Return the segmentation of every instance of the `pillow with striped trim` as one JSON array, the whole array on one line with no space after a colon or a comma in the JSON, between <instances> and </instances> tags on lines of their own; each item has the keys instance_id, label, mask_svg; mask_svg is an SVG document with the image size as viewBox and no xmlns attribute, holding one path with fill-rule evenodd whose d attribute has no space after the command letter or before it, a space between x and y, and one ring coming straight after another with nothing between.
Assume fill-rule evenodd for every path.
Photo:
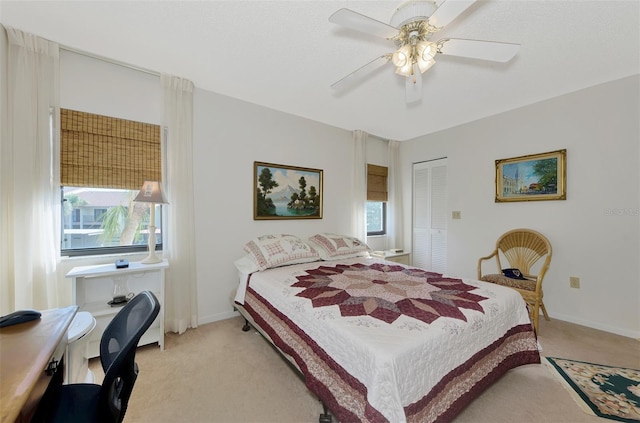
<instances>
[{"instance_id":1,"label":"pillow with striped trim","mask_svg":"<svg viewBox=\"0 0 640 423\"><path fill-rule=\"evenodd\" d=\"M259 270L264 270L270 268L293 264L311 262L320 260L320 255L315 249L298 237L292 235L282 234L274 234L272 235L263 235L255 238L245 244L244 249L255 261Z\"/></svg>"},{"instance_id":2,"label":"pillow with striped trim","mask_svg":"<svg viewBox=\"0 0 640 423\"><path fill-rule=\"evenodd\" d=\"M329 233L319 233L309 238L309 240L318 251L322 260L335 260L347 258L364 256L368 257L371 250L367 244L354 237Z\"/></svg>"}]
</instances>

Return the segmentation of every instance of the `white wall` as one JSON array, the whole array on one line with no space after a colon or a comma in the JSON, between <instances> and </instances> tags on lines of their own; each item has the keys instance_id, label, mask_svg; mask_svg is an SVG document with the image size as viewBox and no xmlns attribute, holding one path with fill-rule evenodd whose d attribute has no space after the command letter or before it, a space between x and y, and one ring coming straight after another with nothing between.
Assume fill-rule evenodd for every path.
<instances>
[{"instance_id":1,"label":"white wall","mask_svg":"<svg viewBox=\"0 0 640 423\"><path fill-rule=\"evenodd\" d=\"M242 246L255 236L271 233L285 233L308 236L320 231L349 233L351 224L352 168L353 153L351 132L297 117L202 90L196 89L194 97L194 167L196 246L197 255L198 303L200 322L204 323L231 316L230 296L237 286L237 278L233 262L244 254ZM253 220L253 161L323 169L323 218L296 220Z\"/></svg>"},{"instance_id":2,"label":"white wall","mask_svg":"<svg viewBox=\"0 0 640 423\"><path fill-rule=\"evenodd\" d=\"M512 228L527 227L540 231L548 237L553 247L553 259L544 283L545 304L552 317L636 338L640 336L640 181L639 76L634 76L587 89L402 143L401 156L403 171L404 199L411 199L411 163L443 157L448 157L448 209L462 211L462 219L448 221L448 274L476 278L477 259L491 252L499 235ZM567 148L567 201L495 203L495 160L556 150ZM569 276L580 277L581 289L569 288ZM410 248L411 227L405 226L405 238ZM407 205L405 219L410 223L411 211Z\"/></svg>"},{"instance_id":3,"label":"white wall","mask_svg":"<svg viewBox=\"0 0 640 423\"><path fill-rule=\"evenodd\" d=\"M242 246L253 237L266 233L283 232L306 235L321 231L350 231L351 168L352 154L351 133L197 89L194 101L194 177L196 201L198 308L200 324L232 316L230 294L237 284L232 262L243 254ZM108 62L63 50L61 54L61 107L156 124L162 123L162 92L158 76L149 74ZM324 169L324 211L322 220L253 221L253 161L261 161ZM114 262L114 255L64 258L59 282L67 286L67 299L71 301L71 282L63 276L75 266ZM142 259L145 254L127 255L130 260ZM180 277L169 270L166 277Z\"/></svg>"},{"instance_id":4,"label":"white wall","mask_svg":"<svg viewBox=\"0 0 640 423\"><path fill-rule=\"evenodd\" d=\"M8 134L7 127L8 117L7 113L8 93L7 69L8 53L8 41L6 31L4 27L0 24L0 207L3 209L0 213L0 237L5 237L6 235L3 229L8 223L8 214L4 212L5 206L1 199L5 197L2 192L3 186L9 185L8 181L3 180L3 166L2 161L6 155L4 152L5 146L8 146ZM0 289L0 310L12 310L12 303L9 299L13 296L5 290L4 282ZM5 258L0 257L0 266L6 266Z\"/></svg>"},{"instance_id":5,"label":"white wall","mask_svg":"<svg viewBox=\"0 0 640 423\"><path fill-rule=\"evenodd\" d=\"M640 188L639 181L638 77L613 82L410 141L401 143L406 221L404 249L410 250L411 186L411 163L445 156L449 158L449 209L462 211L462 220L449 221L449 273L475 278L477 258L491 251L497 235L516 226L527 226L545 232L554 246L554 257L545 284L545 301L552 317L635 337L640 336L639 227ZM232 262L243 254L242 245L257 234L280 232L307 235L322 231L350 232L352 157L351 132L197 89L194 96L194 172L198 294L200 323L206 323L233 315L229 298L237 282ZM159 124L161 113L161 93L158 77L64 51L61 57L61 104L66 107ZM269 221L253 221L253 161L324 169L324 219ZM494 203L494 160L561 149L568 149L567 200L520 203ZM385 166L386 141L370 137L367 161ZM61 282L70 285L63 275L73 266L114 261L112 257L74 258L63 262ZM569 289L568 276L581 277L581 290ZM385 239L370 239L373 249L387 248Z\"/></svg>"},{"instance_id":6,"label":"white wall","mask_svg":"<svg viewBox=\"0 0 640 423\"><path fill-rule=\"evenodd\" d=\"M194 176L197 255L198 313L201 324L232 316L230 297L238 282L232 262L243 255L242 245L257 235L280 232L308 236L321 231L350 232L352 162L353 158L351 132L243 102L196 88L194 95ZM162 93L158 77L121 66L63 50L61 54L61 107L152 123L161 123ZM253 161L259 161L319 169L323 169L323 219L253 221ZM68 296L70 302L70 282L63 277L74 266L113 262L115 257L72 257L63 261L60 283L69 285ZM140 259L144 255L132 255L130 259Z\"/></svg>"},{"instance_id":7,"label":"white wall","mask_svg":"<svg viewBox=\"0 0 640 423\"><path fill-rule=\"evenodd\" d=\"M162 117L162 93L159 76L154 75L119 65L65 50L60 50L60 107L108 116L154 124L160 124Z\"/></svg>"},{"instance_id":8,"label":"white wall","mask_svg":"<svg viewBox=\"0 0 640 423\"><path fill-rule=\"evenodd\" d=\"M7 125L7 115L8 87L7 87L8 45L7 33L4 27L0 25L0 75L3 75L0 79L0 136L5 140L7 135L6 129Z\"/></svg>"},{"instance_id":9,"label":"white wall","mask_svg":"<svg viewBox=\"0 0 640 423\"><path fill-rule=\"evenodd\" d=\"M162 93L159 77L122 66L61 49L60 56L60 107L160 125L162 116ZM71 280L64 277L73 267L115 262L116 256L90 256L82 257L63 258L59 272L60 282L64 288L63 293L71 305ZM130 260L142 260L146 255L145 253L124 255Z\"/></svg>"},{"instance_id":10,"label":"white wall","mask_svg":"<svg viewBox=\"0 0 640 423\"><path fill-rule=\"evenodd\" d=\"M8 85L7 77L8 69L8 42L6 30L1 24L0 26L0 139L6 140L8 136L7 129L7 119Z\"/></svg>"}]
</instances>

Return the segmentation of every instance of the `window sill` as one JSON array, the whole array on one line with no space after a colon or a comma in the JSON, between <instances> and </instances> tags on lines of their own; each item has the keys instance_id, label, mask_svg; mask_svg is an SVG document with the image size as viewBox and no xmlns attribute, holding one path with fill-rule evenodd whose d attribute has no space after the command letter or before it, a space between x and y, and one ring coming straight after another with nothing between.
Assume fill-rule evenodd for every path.
<instances>
[{"instance_id":1,"label":"window sill","mask_svg":"<svg viewBox=\"0 0 640 423\"><path fill-rule=\"evenodd\" d=\"M125 258L131 261L136 261L133 259L138 259L142 260L147 255L146 251L145 253L117 253L89 255L75 256L61 256L61 262L69 262L84 261L94 259L97 261L113 261L118 259Z\"/></svg>"}]
</instances>

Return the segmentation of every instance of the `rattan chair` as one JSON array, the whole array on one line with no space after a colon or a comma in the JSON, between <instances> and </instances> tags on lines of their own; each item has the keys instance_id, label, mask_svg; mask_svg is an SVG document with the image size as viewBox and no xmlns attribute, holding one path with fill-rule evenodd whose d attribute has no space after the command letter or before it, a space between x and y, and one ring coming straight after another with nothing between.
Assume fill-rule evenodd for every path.
<instances>
[{"instance_id":1,"label":"rattan chair","mask_svg":"<svg viewBox=\"0 0 640 423\"><path fill-rule=\"evenodd\" d=\"M546 237L540 233L529 229L515 229L505 233L497 239L495 250L488 256L478 259L478 279L488 282L510 287L518 291L522 296L529 306L530 313L536 332L538 332L539 309L541 309L546 320L550 320L543 302L542 282L549 267L552 255L552 246ZM501 261L501 256L508 261L510 269L518 269L521 275L519 279L502 274L482 274L482 263L495 257L498 271L505 271ZM531 273L534 265L541 259L545 260L535 275ZM519 272L515 270L516 276Z\"/></svg>"}]
</instances>

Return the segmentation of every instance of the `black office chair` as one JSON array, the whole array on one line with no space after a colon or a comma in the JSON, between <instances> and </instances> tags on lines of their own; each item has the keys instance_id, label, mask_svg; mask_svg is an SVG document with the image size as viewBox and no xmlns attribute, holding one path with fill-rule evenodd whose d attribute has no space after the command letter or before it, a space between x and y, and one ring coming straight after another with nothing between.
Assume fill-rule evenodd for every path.
<instances>
[{"instance_id":1,"label":"black office chair","mask_svg":"<svg viewBox=\"0 0 640 423\"><path fill-rule=\"evenodd\" d=\"M100 343L100 361L105 374L102 385L82 383L77 384L59 385L44 395L31 423L49 422L72 423L119 423L123 420L138 373L138 367L135 361L136 348L140 339L155 319L160 310L160 303L151 291L143 291L130 300L115 316L104 331Z\"/></svg>"}]
</instances>

